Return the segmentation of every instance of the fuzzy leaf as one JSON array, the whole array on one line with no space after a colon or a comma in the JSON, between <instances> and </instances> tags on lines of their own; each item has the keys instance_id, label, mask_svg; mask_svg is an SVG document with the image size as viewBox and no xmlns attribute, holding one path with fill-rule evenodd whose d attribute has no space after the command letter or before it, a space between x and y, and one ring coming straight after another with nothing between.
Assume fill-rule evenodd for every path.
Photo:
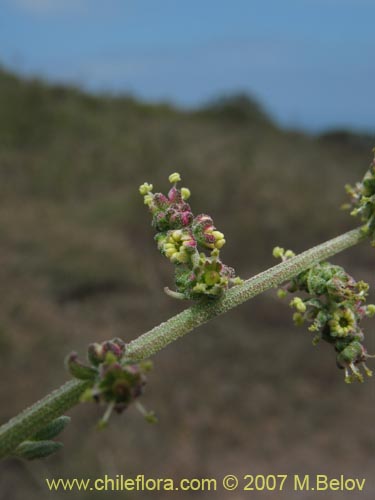
<instances>
[{"instance_id":1,"label":"fuzzy leaf","mask_svg":"<svg viewBox=\"0 0 375 500\"><path fill-rule=\"evenodd\" d=\"M57 418L51 422L45 427L35 434L31 439L35 441L40 441L52 439L62 432L71 420L71 418L67 416L62 416Z\"/></svg>"},{"instance_id":2,"label":"fuzzy leaf","mask_svg":"<svg viewBox=\"0 0 375 500\"><path fill-rule=\"evenodd\" d=\"M72 376L78 379L85 380L94 380L97 375L97 370L90 366L85 365L81 362L78 359L77 353L73 352L66 358L65 364L68 370Z\"/></svg>"},{"instance_id":3,"label":"fuzzy leaf","mask_svg":"<svg viewBox=\"0 0 375 500\"><path fill-rule=\"evenodd\" d=\"M54 453L63 447L62 443L53 441L46 440L44 441L25 441L18 446L14 452L16 456L30 460L32 460L40 458L44 458Z\"/></svg>"}]
</instances>

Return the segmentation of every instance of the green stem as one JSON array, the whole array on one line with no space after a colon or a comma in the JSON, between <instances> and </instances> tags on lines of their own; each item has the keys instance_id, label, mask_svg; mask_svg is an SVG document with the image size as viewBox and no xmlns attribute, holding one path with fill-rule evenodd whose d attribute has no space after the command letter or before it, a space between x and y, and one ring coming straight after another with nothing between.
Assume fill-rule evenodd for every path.
<instances>
[{"instance_id":1,"label":"green stem","mask_svg":"<svg viewBox=\"0 0 375 500\"><path fill-rule=\"evenodd\" d=\"M41 400L37 402L0 427L0 458L7 456L21 443L25 440L30 438L44 427L50 422L63 414L78 403L81 395L88 386L88 382L74 379L67 382L59 388L51 393Z\"/></svg>"},{"instance_id":2,"label":"green stem","mask_svg":"<svg viewBox=\"0 0 375 500\"><path fill-rule=\"evenodd\" d=\"M150 357L170 343L213 318L228 311L268 289L275 287L288 280L315 264L357 244L362 240L366 238L361 227L359 227L312 248L263 272L232 288L228 291L218 300L208 300L197 304L185 310L130 342L127 347L127 355L136 360Z\"/></svg>"},{"instance_id":3,"label":"green stem","mask_svg":"<svg viewBox=\"0 0 375 500\"><path fill-rule=\"evenodd\" d=\"M128 344L126 353L130 358L137 360L148 358L182 336L213 318L237 306L268 289L275 287L288 280L315 264L357 244L365 238L362 228L357 228L308 250L259 274L232 288L224 294L222 298L214 301L207 300L199 303L185 310L132 341ZM85 381L72 380L68 382L6 423L0 429L0 458L10 454L22 441L29 438L51 421L64 413L79 402L80 397L90 383Z\"/></svg>"}]
</instances>

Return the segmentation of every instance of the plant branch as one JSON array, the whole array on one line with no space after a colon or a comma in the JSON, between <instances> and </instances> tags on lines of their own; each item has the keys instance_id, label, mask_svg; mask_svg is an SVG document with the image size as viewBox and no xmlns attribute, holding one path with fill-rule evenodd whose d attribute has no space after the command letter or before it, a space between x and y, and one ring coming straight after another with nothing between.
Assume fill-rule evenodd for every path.
<instances>
[{"instance_id":1,"label":"plant branch","mask_svg":"<svg viewBox=\"0 0 375 500\"><path fill-rule=\"evenodd\" d=\"M148 358L182 336L213 318L226 312L268 289L275 287L288 280L315 264L359 243L366 237L361 226L312 248L263 272L228 290L220 299L214 300L206 299L185 310L127 344L126 354L130 359L139 360ZM89 383L85 381L71 380L0 427L0 458L10 454L20 443L32 436L50 422L77 404Z\"/></svg>"},{"instance_id":2,"label":"plant branch","mask_svg":"<svg viewBox=\"0 0 375 500\"><path fill-rule=\"evenodd\" d=\"M247 280L243 284L235 286L226 292L220 299L214 300L207 299L185 310L140 336L127 345L127 355L133 359L138 360L150 357L177 339L213 318L226 312L259 294L288 280L315 264L359 243L366 237L360 227L325 242L256 275Z\"/></svg>"},{"instance_id":3,"label":"plant branch","mask_svg":"<svg viewBox=\"0 0 375 500\"><path fill-rule=\"evenodd\" d=\"M0 459L8 455L21 443L25 440L31 437L53 420L63 414L78 403L83 392L88 386L88 382L74 379L67 382L63 385L10 420L5 424L0 427Z\"/></svg>"}]
</instances>

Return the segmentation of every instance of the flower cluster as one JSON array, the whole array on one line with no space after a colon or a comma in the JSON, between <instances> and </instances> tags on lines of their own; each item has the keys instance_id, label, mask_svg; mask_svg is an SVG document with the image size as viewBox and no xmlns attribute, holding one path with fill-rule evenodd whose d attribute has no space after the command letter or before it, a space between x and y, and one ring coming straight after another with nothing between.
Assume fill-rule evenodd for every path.
<instances>
[{"instance_id":1,"label":"flower cluster","mask_svg":"<svg viewBox=\"0 0 375 500\"><path fill-rule=\"evenodd\" d=\"M288 293L303 292L305 298L295 297L290 301L290 306L295 309L293 316L295 324L301 325L307 322L311 323L309 330L316 333L313 340L314 345L321 339L333 345L337 354L336 358L338 367L345 370L345 382L350 383L355 380L363 382L363 376L359 369L360 365L368 377L372 375L365 363L366 359L370 357L362 343L364 339L364 333L359 324L364 317L372 317L375 313L375 305L365 305L369 285L362 281L356 282L342 267L326 262L322 262L301 273L295 277L278 291L279 298L285 297ZM275 257L286 260L295 256L292 251L276 247L273 253Z\"/></svg>"},{"instance_id":2,"label":"flower cluster","mask_svg":"<svg viewBox=\"0 0 375 500\"><path fill-rule=\"evenodd\" d=\"M348 185L345 186L347 192L350 197L350 202L342 206L342 208L351 210L351 215L355 216L359 215L364 223L363 230L366 235L370 237L373 245L375 245L375 147L373 151L374 155L374 158L369 168L361 182L357 182L354 186Z\"/></svg>"},{"instance_id":3,"label":"flower cluster","mask_svg":"<svg viewBox=\"0 0 375 500\"><path fill-rule=\"evenodd\" d=\"M101 427L106 425L113 409L118 413L122 413L132 403L142 395L146 379L145 374L153 367L149 361L135 362L126 358L126 344L120 339L116 338L102 343L94 343L89 346L87 358L90 364L84 364L78 360L77 353L73 352L68 357L66 361L67 368L75 378L91 381L90 386L82 396L82 401L94 401L107 404L107 410L99 423ZM155 421L154 413L147 413L138 402L137 407L149 422Z\"/></svg>"},{"instance_id":4,"label":"flower cluster","mask_svg":"<svg viewBox=\"0 0 375 500\"><path fill-rule=\"evenodd\" d=\"M205 214L194 216L187 201L190 196L190 190L186 188L177 189L177 184L181 179L179 173L174 173L169 176L169 180L173 185L167 196L160 193L152 193L153 185L146 183L140 186L139 191L144 197L144 202L150 209L152 216L152 224L157 232L155 238L159 251L175 265L175 277L176 291L165 289L168 294L176 298L187 299L198 299L202 297L217 298L230 286L242 283L241 279L235 276L234 270L221 262L220 257L220 251L226 241L223 233L215 228L212 218ZM210 251L209 256L204 251Z\"/></svg>"}]
</instances>

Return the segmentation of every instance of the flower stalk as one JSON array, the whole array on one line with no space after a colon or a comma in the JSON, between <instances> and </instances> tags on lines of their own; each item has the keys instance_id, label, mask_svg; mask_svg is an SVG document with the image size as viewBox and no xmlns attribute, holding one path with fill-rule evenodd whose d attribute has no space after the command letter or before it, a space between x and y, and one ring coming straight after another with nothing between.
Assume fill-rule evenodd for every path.
<instances>
[{"instance_id":1,"label":"flower stalk","mask_svg":"<svg viewBox=\"0 0 375 500\"><path fill-rule=\"evenodd\" d=\"M314 247L290 259L264 271L225 292L220 298L214 301L207 299L201 301L173 317L132 341L127 346L127 356L132 359L137 360L151 357L166 346L199 326L241 304L267 290L276 287L305 270L309 269L313 265L357 244L366 237L360 227Z\"/></svg>"},{"instance_id":2,"label":"flower stalk","mask_svg":"<svg viewBox=\"0 0 375 500\"><path fill-rule=\"evenodd\" d=\"M168 345L199 326L241 304L267 290L275 287L292 278L313 265L357 244L367 237L364 231L359 227L314 247L275 266L227 290L215 301L205 298L132 341L126 347L127 358L138 361L149 358ZM89 380L74 380L68 382L0 427L0 458L11 455L20 444L34 435L55 419L80 402L82 396L91 384Z\"/></svg>"}]
</instances>

